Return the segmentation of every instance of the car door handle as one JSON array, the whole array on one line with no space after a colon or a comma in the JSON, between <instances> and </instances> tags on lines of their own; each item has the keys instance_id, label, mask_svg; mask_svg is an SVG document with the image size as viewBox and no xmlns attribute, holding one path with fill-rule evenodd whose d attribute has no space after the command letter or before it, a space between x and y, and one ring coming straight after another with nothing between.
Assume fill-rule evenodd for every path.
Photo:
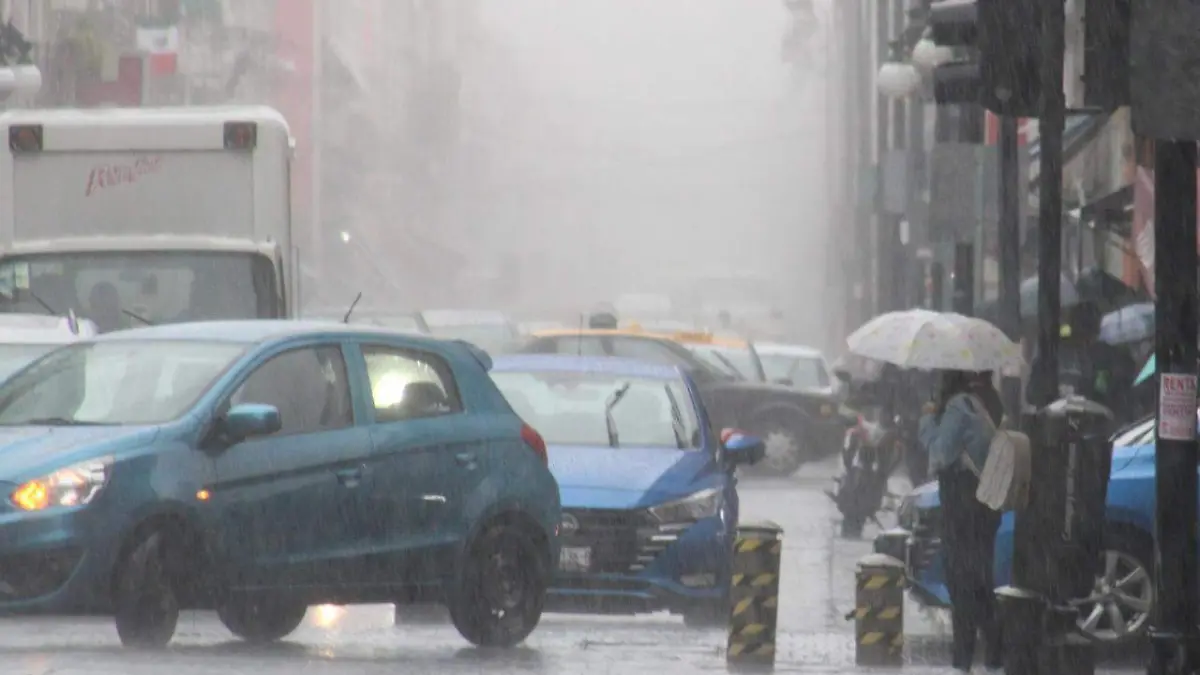
<instances>
[{"instance_id":1,"label":"car door handle","mask_svg":"<svg viewBox=\"0 0 1200 675\"><path fill-rule=\"evenodd\" d=\"M465 468L474 469L476 466L476 454L471 452L464 452L455 454L455 459L456 463Z\"/></svg>"},{"instance_id":2,"label":"car door handle","mask_svg":"<svg viewBox=\"0 0 1200 675\"><path fill-rule=\"evenodd\" d=\"M361 482L364 471L364 467L360 466L334 471L335 475L340 484L346 487L351 488L357 487Z\"/></svg>"}]
</instances>

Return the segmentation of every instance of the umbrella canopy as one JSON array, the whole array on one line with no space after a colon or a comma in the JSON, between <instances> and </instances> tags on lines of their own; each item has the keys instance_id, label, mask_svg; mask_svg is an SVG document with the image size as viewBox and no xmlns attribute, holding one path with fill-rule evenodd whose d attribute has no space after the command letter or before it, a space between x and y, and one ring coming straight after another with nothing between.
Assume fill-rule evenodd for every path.
<instances>
[{"instance_id":1,"label":"umbrella canopy","mask_svg":"<svg viewBox=\"0 0 1200 675\"><path fill-rule=\"evenodd\" d=\"M846 339L851 353L889 363L904 368L974 371L1006 370L1022 365L1020 348L995 326L983 320L952 313L942 313L918 309L880 315L865 324Z\"/></svg>"},{"instance_id":2,"label":"umbrella canopy","mask_svg":"<svg viewBox=\"0 0 1200 675\"><path fill-rule=\"evenodd\" d=\"M1022 282L1020 289L1020 309L1022 317L1033 318L1037 316L1038 306L1039 281L1037 277L1031 277ZM1063 275L1060 279L1060 307L1065 308L1073 307L1080 302L1080 295L1075 285L1067 276Z\"/></svg>"},{"instance_id":3,"label":"umbrella canopy","mask_svg":"<svg viewBox=\"0 0 1200 675\"><path fill-rule=\"evenodd\" d=\"M1141 384L1152 377L1156 374L1156 359L1155 355L1151 355L1135 379L1134 386L1140 385Z\"/></svg>"},{"instance_id":4,"label":"umbrella canopy","mask_svg":"<svg viewBox=\"0 0 1200 675\"><path fill-rule=\"evenodd\" d=\"M1102 319L1100 329L1100 339L1108 344L1117 345L1134 343L1153 338L1155 330L1155 307L1153 303L1141 303L1127 306L1105 315Z\"/></svg>"}]
</instances>

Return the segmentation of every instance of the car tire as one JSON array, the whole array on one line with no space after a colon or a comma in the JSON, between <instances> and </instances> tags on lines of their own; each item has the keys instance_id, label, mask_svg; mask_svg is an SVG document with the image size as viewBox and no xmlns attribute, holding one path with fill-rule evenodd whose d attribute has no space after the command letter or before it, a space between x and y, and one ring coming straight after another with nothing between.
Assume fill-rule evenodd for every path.
<instances>
[{"instance_id":1,"label":"car tire","mask_svg":"<svg viewBox=\"0 0 1200 675\"><path fill-rule=\"evenodd\" d=\"M1107 644L1118 644L1136 640L1144 634L1149 626L1154 603L1154 590L1153 543L1149 536L1120 529L1106 532L1104 561L1092 595L1080 605L1080 629L1095 640ZM1116 625L1115 616L1120 616L1123 627Z\"/></svg>"},{"instance_id":2,"label":"car tire","mask_svg":"<svg viewBox=\"0 0 1200 675\"><path fill-rule=\"evenodd\" d=\"M227 599L219 605L217 612L219 618L226 628L237 637L247 642L255 644L264 644L277 641L289 635L296 630L302 622L307 612L307 606L301 602L277 598L251 598L234 596Z\"/></svg>"},{"instance_id":3,"label":"car tire","mask_svg":"<svg viewBox=\"0 0 1200 675\"><path fill-rule=\"evenodd\" d=\"M542 615L548 584L547 557L530 534L522 528L507 524L491 526L475 539L468 548L459 572L457 583L448 600L450 618L461 635L473 645L489 647L511 647L523 641L536 627Z\"/></svg>"},{"instance_id":4,"label":"car tire","mask_svg":"<svg viewBox=\"0 0 1200 675\"><path fill-rule=\"evenodd\" d=\"M153 532L137 541L119 561L114 588L114 616L117 632L122 645L135 648L154 649L165 647L172 639L176 629L180 610L176 591L168 569L166 540L162 532Z\"/></svg>"},{"instance_id":5,"label":"car tire","mask_svg":"<svg viewBox=\"0 0 1200 675\"><path fill-rule=\"evenodd\" d=\"M773 418L769 418L761 422L750 425L752 432L764 441L765 451L762 460L745 468L748 475L756 476L787 477L796 472L809 456L806 447L811 451L811 444L805 431L794 424Z\"/></svg>"}]
</instances>

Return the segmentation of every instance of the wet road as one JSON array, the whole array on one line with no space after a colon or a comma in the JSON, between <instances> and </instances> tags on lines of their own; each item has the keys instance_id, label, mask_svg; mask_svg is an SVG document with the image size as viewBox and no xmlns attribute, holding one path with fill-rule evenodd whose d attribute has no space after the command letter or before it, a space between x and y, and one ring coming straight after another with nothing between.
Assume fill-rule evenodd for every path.
<instances>
[{"instance_id":1,"label":"wet road","mask_svg":"<svg viewBox=\"0 0 1200 675\"><path fill-rule=\"evenodd\" d=\"M168 651L139 653L120 648L110 620L25 619L0 621L0 674L43 675L89 674L258 675L325 673L367 674L483 673L658 674L725 671L723 631L686 629L680 619L665 615L634 617L596 617L548 615L525 646L508 652L471 649L449 625L427 610L396 626L392 606L311 608L304 625L284 643L263 649L234 641L212 613L190 614L181 619L175 640ZM837 511L822 492L834 470L833 463L806 467L791 479L743 483L742 508L745 519L771 519L785 527L777 672L854 673L852 625L842 618L853 605L853 562L870 551L871 527L861 542L837 539ZM911 604L906 611L910 663L905 672L949 673L943 623L923 617Z\"/></svg>"}]
</instances>

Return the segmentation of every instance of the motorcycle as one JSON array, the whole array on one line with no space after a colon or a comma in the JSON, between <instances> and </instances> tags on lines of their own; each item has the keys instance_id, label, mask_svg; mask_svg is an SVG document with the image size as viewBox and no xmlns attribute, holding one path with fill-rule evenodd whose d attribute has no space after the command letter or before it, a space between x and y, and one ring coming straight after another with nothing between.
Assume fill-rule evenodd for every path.
<instances>
[{"instance_id":1,"label":"motorcycle","mask_svg":"<svg viewBox=\"0 0 1200 675\"><path fill-rule=\"evenodd\" d=\"M845 431L841 456L845 474L835 480L836 490L826 491L842 514L841 535L848 538L860 537L867 520L880 524L876 513L886 509L887 499L898 500L899 496L888 492L888 482L891 476L910 454L907 449L914 444L902 419L898 416L886 422L870 420L860 413L855 424Z\"/></svg>"}]
</instances>

